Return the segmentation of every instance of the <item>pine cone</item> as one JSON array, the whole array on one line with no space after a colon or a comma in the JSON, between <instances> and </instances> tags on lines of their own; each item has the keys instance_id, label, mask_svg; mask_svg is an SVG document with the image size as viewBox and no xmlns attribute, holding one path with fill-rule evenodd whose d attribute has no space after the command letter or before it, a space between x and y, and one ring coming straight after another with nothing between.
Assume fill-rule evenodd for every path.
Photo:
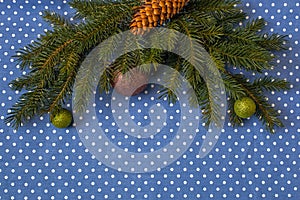
<instances>
[{"instance_id":1,"label":"pine cone","mask_svg":"<svg viewBox=\"0 0 300 200\"><path fill-rule=\"evenodd\" d=\"M165 21L171 18L181 10L189 0L145 0L144 4L136 8L134 8L138 11L136 12L130 26L131 31L135 34L141 34L145 33L145 31L149 30L149 28L158 26L158 24L162 25Z\"/></svg>"}]
</instances>

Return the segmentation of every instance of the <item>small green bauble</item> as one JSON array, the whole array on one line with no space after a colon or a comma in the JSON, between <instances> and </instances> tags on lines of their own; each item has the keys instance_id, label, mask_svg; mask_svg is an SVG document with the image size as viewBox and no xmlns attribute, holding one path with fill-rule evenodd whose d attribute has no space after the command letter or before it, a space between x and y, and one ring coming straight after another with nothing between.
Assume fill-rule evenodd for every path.
<instances>
[{"instance_id":1,"label":"small green bauble","mask_svg":"<svg viewBox=\"0 0 300 200\"><path fill-rule=\"evenodd\" d=\"M239 116L241 118L247 118L252 116L256 111L256 105L254 101L250 98L248 97L244 97L240 99L235 101L234 106L234 111L238 117Z\"/></svg>"},{"instance_id":2,"label":"small green bauble","mask_svg":"<svg viewBox=\"0 0 300 200\"><path fill-rule=\"evenodd\" d=\"M56 127L59 128L66 128L71 125L73 117L72 118L72 113L68 110L63 108L63 109L60 110L56 113L50 116L51 123Z\"/></svg>"}]
</instances>

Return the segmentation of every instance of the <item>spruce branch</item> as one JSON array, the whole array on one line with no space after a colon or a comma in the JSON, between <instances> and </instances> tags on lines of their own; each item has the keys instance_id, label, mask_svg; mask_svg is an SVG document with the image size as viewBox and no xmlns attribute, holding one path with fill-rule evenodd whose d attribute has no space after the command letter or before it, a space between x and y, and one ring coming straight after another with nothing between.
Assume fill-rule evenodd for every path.
<instances>
[{"instance_id":1,"label":"spruce branch","mask_svg":"<svg viewBox=\"0 0 300 200\"><path fill-rule=\"evenodd\" d=\"M212 51L211 50L213 49L209 49L210 51L209 53L212 60L215 64L216 66L219 70L220 71L224 71L225 69L225 64L226 62L220 53Z\"/></svg>"},{"instance_id":2,"label":"spruce branch","mask_svg":"<svg viewBox=\"0 0 300 200\"><path fill-rule=\"evenodd\" d=\"M270 69L271 67L269 62L272 61L273 57L268 51L256 45L244 45L227 41L223 42L222 42L210 47L210 52L213 51L217 52L220 56L222 56L224 60L228 62L232 65L240 68L243 69L260 72Z\"/></svg>"},{"instance_id":3,"label":"spruce branch","mask_svg":"<svg viewBox=\"0 0 300 200\"><path fill-rule=\"evenodd\" d=\"M228 32L226 35L229 39L227 40L234 41L237 43L245 45L256 45L260 42L261 38L256 32L250 31L247 30L247 27L240 27L232 31Z\"/></svg>"},{"instance_id":4,"label":"spruce branch","mask_svg":"<svg viewBox=\"0 0 300 200\"><path fill-rule=\"evenodd\" d=\"M51 100L48 107L48 112L52 112L55 108L63 104L66 99L71 95L77 72L78 68L77 65L80 61L82 59L77 52L70 52L69 56L67 58L62 65L59 75L55 83L51 89L50 89L49 93L51 96Z\"/></svg>"},{"instance_id":5,"label":"spruce branch","mask_svg":"<svg viewBox=\"0 0 300 200\"><path fill-rule=\"evenodd\" d=\"M42 110L44 110L45 105L47 105L47 100L46 96L48 91L42 88L38 88L33 91L29 91L26 93L22 94L18 101L16 103L10 110L5 120L5 123L9 124L16 129L17 129L24 123L29 121L32 117L36 115L40 115Z\"/></svg>"},{"instance_id":6,"label":"spruce branch","mask_svg":"<svg viewBox=\"0 0 300 200\"><path fill-rule=\"evenodd\" d=\"M221 39L224 34L223 27L215 23L211 16L203 16L201 12L197 11L193 11L195 12L192 12L187 15L180 16L178 17L184 21L189 21L189 29L193 30L197 30L197 33L195 38L197 38L202 45L212 44Z\"/></svg>"},{"instance_id":7,"label":"spruce branch","mask_svg":"<svg viewBox=\"0 0 300 200\"><path fill-rule=\"evenodd\" d=\"M190 4L187 6L196 7L202 11L207 12L211 14L217 19L221 19L225 17L226 16L232 15L238 12L240 12L240 9L235 6L241 3L241 1L239 0L212 0L208 1L208 0L203 1L199 0L192 0Z\"/></svg>"},{"instance_id":8,"label":"spruce branch","mask_svg":"<svg viewBox=\"0 0 300 200\"><path fill-rule=\"evenodd\" d=\"M257 88L259 87L263 90L271 92L272 91L288 90L289 88L289 84L286 80L275 78L271 76L266 76L262 78L255 79L252 85L253 88Z\"/></svg>"},{"instance_id":9,"label":"spruce branch","mask_svg":"<svg viewBox=\"0 0 300 200\"><path fill-rule=\"evenodd\" d=\"M182 59L178 56L174 58L172 57L174 56L169 56L168 61L168 66L169 66L176 70L171 74L167 74L169 75L165 78L169 79L164 81L168 82L168 83L165 88L164 88L159 91L160 95L158 98L161 99L167 97L168 101L171 103L175 103L178 99L176 95L177 91L178 93L178 88L181 88L180 74L179 73L181 69Z\"/></svg>"},{"instance_id":10,"label":"spruce branch","mask_svg":"<svg viewBox=\"0 0 300 200\"><path fill-rule=\"evenodd\" d=\"M242 12L240 8L237 6L242 2L239 0L214 0L210 1L206 0L202 1L198 1L196 0L196 4L190 4L191 8L193 6L194 10L198 10L203 12L212 16L217 23L217 24L221 26L226 30L232 31L232 30L236 25L238 23L245 20L246 16L246 13Z\"/></svg>"},{"instance_id":11,"label":"spruce branch","mask_svg":"<svg viewBox=\"0 0 300 200\"><path fill-rule=\"evenodd\" d=\"M227 93L229 98L235 101L236 100L242 98L244 96L246 96L246 93L242 84L236 79L232 78L232 76L226 72L224 71L222 71L222 76L225 87Z\"/></svg>"},{"instance_id":12,"label":"spruce branch","mask_svg":"<svg viewBox=\"0 0 300 200\"><path fill-rule=\"evenodd\" d=\"M40 114L47 112L61 105L67 96L72 93L72 88L81 57L94 46L108 37L105 33L118 31L118 21L122 20L125 14L128 19L129 13L122 12L125 6L129 10L129 6L120 5L119 9L108 16L102 16L102 21L90 22L76 26L65 24L63 27L61 23L66 21L61 16L48 13L44 16L52 23L54 22L55 29L48 32L35 42L24 49L19 51L17 57L22 69L29 68L31 72L11 82L12 88L19 90L23 89L32 90L32 92L28 92L24 95L20 97L22 101L17 103L13 108L6 121L11 123L11 125L16 128L25 121L25 116L32 117L33 113ZM46 91L50 90L52 92L45 93L41 96L36 96L40 90ZM65 66L71 65L74 67L68 72L64 71ZM46 100L41 107L38 102ZM115 27L113 30L111 27Z\"/></svg>"},{"instance_id":13,"label":"spruce branch","mask_svg":"<svg viewBox=\"0 0 300 200\"><path fill-rule=\"evenodd\" d=\"M103 71L103 73L101 77L100 76L99 85L99 91L100 93L104 92L109 93L109 91L112 87L112 80L113 80L115 76L114 73L113 68L109 67L106 67Z\"/></svg>"},{"instance_id":14,"label":"spruce branch","mask_svg":"<svg viewBox=\"0 0 300 200\"><path fill-rule=\"evenodd\" d=\"M136 48L138 44L134 43L131 41L129 36L127 35L126 34L126 38L123 38L122 51L123 52L128 52L123 55L120 56L112 65L112 66L117 72L126 73L130 69L135 67L142 63L140 63L141 57L144 52L143 50L139 50L139 49L132 52L129 52L128 51L131 49L135 49Z\"/></svg>"},{"instance_id":15,"label":"spruce branch","mask_svg":"<svg viewBox=\"0 0 300 200\"><path fill-rule=\"evenodd\" d=\"M271 34L266 33L262 34L259 42L258 43L261 47L266 49L270 51L274 51L287 50L287 45L285 45L289 42L286 39L287 36L285 35Z\"/></svg>"},{"instance_id":16,"label":"spruce branch","mask_svg":"<svg viewBox=\"0 0 300 200\"><path fill-rule=\"evenodd\" d=\"M283 124L279 118L278 119L279 114L271 105L267 100L267 98L263 95L262 94L262 90L265 89L269 90L270 89L274 89L279 90L284 88L288 88L288 83L284 81L274 81L278 84L276 87L276 83L272 88L268 86L265 87L263 84L269 82L270 82L269 78L264 78L259 81L257 80L253 82L255 83L248 82L243 76L239 75L233 75L226 71L226 75L240 84L240 89L241 89L245 92L246 96L249 96L256 104L258 108L256 112L256 116L262 121L266 128L269 132L274 133L275 131L275 126L281 127L284 125ZM232 119L233 124L239 124L242 120L237 117L235 113L231 110L230 115L231 121ZM232 93L237 91L231 90ZM231 104L234 103L231 100ZM230 88L226 87L228 88L226 89L232 89ZM234 106L232 104L231 108Z\"/></svg>"},{"instance_id":17,"label":"spruce branch","mask_svg":"<svg viewBox=\"0 0 300 200\"><path fill-rule=\"evenodd\" d=\"M26 46L22 49L18 50L14 56L12 57L16 59L16 63L19 65L21 70L24 70L29 68L37 55L40 53L45 45L42 44L40 40L37 40Z\"/></svg>"},{"instance_id":18,"label":"spruce branch","mask_svg":"<svg viewBox=\"0 0 300 200\"><path fill-rule=\"evenodd\" d=\"M26 74L9 83L13 90L27 90L12 108L5 121L17 128L36 114L39 115L48 112L53 112L62 106L72 93L73 86L80 66L92 49L113 35L128 30L134 13L134 8L142 3L138 0L107 1L99 0L86 1L82 0L74 0L69 4L77 11L73 18L78 20L75 23L54 12L46 11L42 17L53 26L53 30L48 31L38 39L17 52L16 61L21 70L28 70ZM256 114L261 121L265 123L268 130L272 132L275 126L283 126L278 117L278 113L269 103L264 95L263 91L275 91L288 89L288 84L285 80L269 77L258 78L249 83L244 75L233 75L227 71L232 66L254 72L260 72L274 68L271 64L274 59L274 51L286 49L286 43L285 36L274 34L263 33L263 29L266 24L264 19L246 20L246 14L239 8L240 0L191 0L183 10L163 25L166 27L178 31L195 40L207 50L221 73L229 99L230 119L233 124L241 124L243 120L232 112L234 101L244 96L248 96L254 100L258 108ZM101 91L107 91L111 88L111 84L116 72L120 71L124 73L130 69L137 66L144 72L150 72L150 68L142 64L154 63L154 69L161 63L171 66L183 75L188 80L197 96L197 101L203 112L203 120L207 125L218 117L215 112L218 108L210 97L210 89L205 80L191 64L174 54L157 49L140 49L133 52L128 52L117 59L109 66L101 66L102 71L98 71L95 65L92 70L84 69L81 82L77 85L76 92L80 92L74 102L78 106L84 106L88 100L87 96L95 84L98 75L102 74L98 85ZM177 100L176 96L170 88L179 88L178 73L170 76L169 88L161 90L162 97L167 97L171 100ZM205 70L205 65L199 56L202 52L194 48L191 42L191 48L187 48L183 53L186 58L197 59L192 62L202 63ZM181 41L176 34L170 34L166 42L156 37L156 42L165 44L171 49L177 48ZM109 57L119 45L111 43L106 43L102 50L103 55L98 56ZM123 46L125 52L133 46L128 39Z\"/></svg>"},{"instance_id":19,"label":"spruce branch","mask_svg":"<svg viewBox=\"0 0 300 200\"><path fill-rule=\"evenodd\" d=\"M285 40L286 36L282 36L277 34L272 34L270 35L266 33L262 33L260 32L265 24L266 23L264 19L256 19L246 23L244 26L240 26L234 29L233 31L231 30L226 31L226 35L233 41L235 41L238 43L246 45L257 45L266 50L269 51L275 50L276 51L286 49L285 45L287 41Z\"/></svg>"},{"instance_id":20,"label":"spruce branch","mask_svg":"<svg viewBox=\"0 0 300 200\"><path fill-rule=\"evenodd\" d=\"M93 20L108 16L113 12L117 12L124 15L128 16L123 18L128 20L130 19L132 14L133 14L133 7L139 5L141 1L135 0L124 0L118 1L110 0L106 1L98 0L89 1L81 0L74 0L69 3L77 12L74 18L81 19ZM120 11L124 12L120 13Z\"/></svg>"},{"instance_id":21,"label":"spruce branch","mask_svg":"<svg viewBox=\"0 0 300 200\"><path fill-rule=\"evenodd\" d=\"M266 24L266 23L265 19L261 18L256 18L258 19L254 19L247 22L246 23L244 30L246 32L251 33L255 33L259 32L263 29Z\"/></svg>"},{"instance_id":22,"label":"spruce branch","mask_svg":"<svg viewBox=\"0 0 300 200\"><path fill-rule=\"evenodd\" d=\"M141 64L150 64L152 65L154 70L157 70L159 64L165 63L164 62L164 57L165 55L163 50L159 49L155 49L151 48L153 49L146 49L142 52L144 52L141 56L141 61L137 67L137 68L143 72L148 74L151 72L151 68L147 67L143 67L145 66Z\"/></svg>"},{"instance_id":23,"label":"spruce branch","mask_svg":"<svg viewBox=\"0 0 300 200\"><path fill-rule=\"evenodd\" d=\"M51 48L49 52L44 52L40 54L39 60L34 63L34 66L38 66L38 69L36 70L34 74L32 74L23 79L23 81L26 81L34 85L34 82L38 87L39 85L42 87L50 86L52 85L54 80L54 76L53 75L55 70L54 66L58 65L62 60L62 55L67 52L64 49L74 41L70 39L70 40L61 43L56 46L51 46L54 48ZM40 80L38 82L34 81L36 80Z\"/></svg>"},{"instance_id":24,"label":"spruce branch","mask_svg":"<svg viewBox=\"0 0 300 200\"><path fill-rule=\"evenodd\" d=\"M243 119L237 116L234 111L234 107L235 99L233 98L228 98L228 108L229 120L231 124L233 127L237 126L241 126L243 123Z\"/></svg>"},{"instance_id":25,"label":"spruce branch","mask_svg":"<svg viewBox=\"0 0 300 200\"><path fill-rule=\"evenodd\" d=\"M73 26L73 25L70 20L59 14L53 11L47 11L49 10L45 11L44 10L43 17L45 21L50 23L55 28L59 28L69 26Z\"/></svg>"}]
</instances>

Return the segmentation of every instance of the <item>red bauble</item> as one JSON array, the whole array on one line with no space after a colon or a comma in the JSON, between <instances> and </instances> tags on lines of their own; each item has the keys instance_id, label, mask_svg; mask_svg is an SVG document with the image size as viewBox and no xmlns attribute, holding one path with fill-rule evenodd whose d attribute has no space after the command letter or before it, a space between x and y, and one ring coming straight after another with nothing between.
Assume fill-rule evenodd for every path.
<instances>
[{"instance_id":1,"label":"red bauble","mask_svg":"<svg viewBox=\"0 0 300 200\"><path fill-rule=\"evenodd\" d=\"M125 96L133 96L138 94L142 92L146 89L148 82L148 76L137 69L135 67L125 74L120 73L122 72L117 72L115 77L113 81L113 86L116 91L120 94L124 95Z\"/></svg>"}]
</instances>

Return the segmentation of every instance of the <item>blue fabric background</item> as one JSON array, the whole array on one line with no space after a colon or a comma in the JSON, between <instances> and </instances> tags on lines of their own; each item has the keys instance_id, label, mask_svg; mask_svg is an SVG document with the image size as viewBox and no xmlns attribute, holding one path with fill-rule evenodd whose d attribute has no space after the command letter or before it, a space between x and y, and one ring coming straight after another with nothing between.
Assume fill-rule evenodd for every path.
<instances>
[{"instance_id":1,"label":"blue fabric background","mask_svg":"<svg viewBox=\"0 0 300 200\"><path fill-rule=\"evenodd\" d=\"M300 125L299 52L300 52L299 33L300 22L299 18L300 0L266 0L262 1L252 0L243 0L244 8L251 18L260 16L269 21L265 31L288 35L289 41L289 49L279 54L273 71L268 73L275 76L286 79L291 82L291 90L267 94L270 100L281 112L281 118L285 124L285 128L278 129L276 134L272 135L265 131L263 126L255 117L245 121L244 126L235 128L226 123L221 137L213 151L206 157L202 159L198 158L196 153L202 143L200 134L188 151L176 162L157 172L138 174L119 172L108 167L97 161L85 148L79 138L75 128L57 129L50 124L48 115L37 117L16 132L3 122L7 112L20 95L9 89L8 83L22 74L12 57L17 49L21 48L37 38L45 30L51 28L41 19L41 12L45 9L54 10L68 16L72 11L66 1L32 0L0 0L0 82L1 88L0 105L0 199L6 200L11 199L105 199L205 199L287 199L296 200L300 199ZM151 97L156 95L153 91L146 95L141 95L141 99L132 99L136 102L131 112L143 123L149 123L142 118L147 112L137 113L137 109L143 106L145 102L152 103ZM145 147L142 142L137 146L146 151L151 147L158 148L165 145L168 140L163 140L163 135L156 138L162 143L152 143ZM124 145L130 145L131 138L124 138L117 135L111 139L115 142L122 141ZM101 115L99 120L103 122L103 127L110 129L112 121L105 119L105 115ZM104 94L101 102L106 103L107 99ZM138 147L131 146L133 150Z\"/></svg>"}]
</instances>

